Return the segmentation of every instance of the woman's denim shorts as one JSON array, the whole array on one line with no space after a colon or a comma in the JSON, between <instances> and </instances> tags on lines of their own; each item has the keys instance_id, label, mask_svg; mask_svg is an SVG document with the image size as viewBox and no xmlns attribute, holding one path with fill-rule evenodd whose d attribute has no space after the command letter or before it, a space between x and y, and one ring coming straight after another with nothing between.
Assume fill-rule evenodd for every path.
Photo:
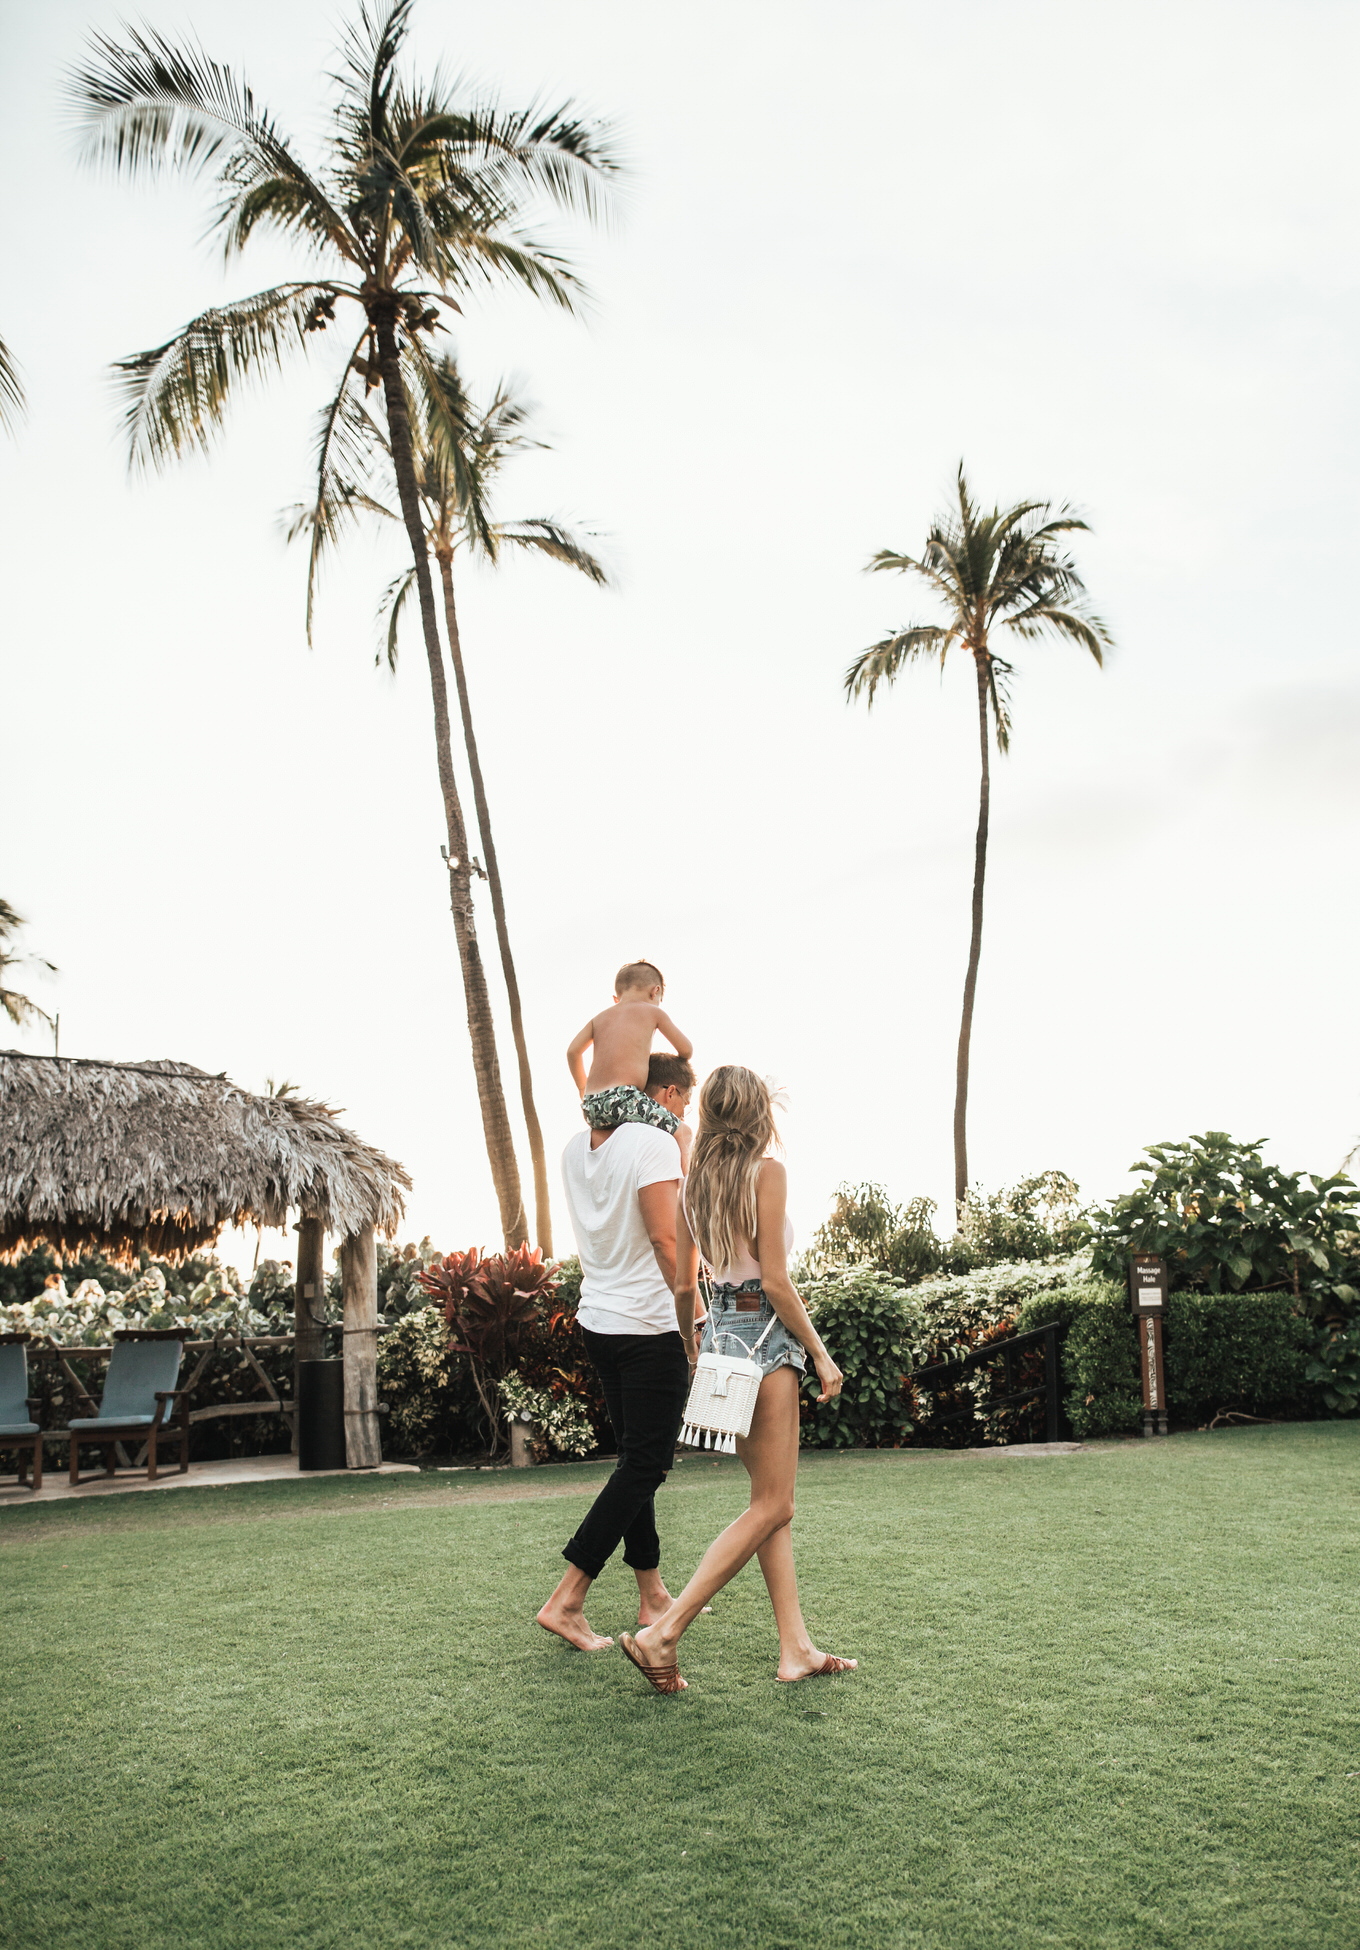
<instances>
[{"instance_id":1,"label":"woman's denim shorts","mask_svg":"<svg viewBox=\"0 0 1360 1950\"><path fill-rule=\"evenodd\" d=\"M787 1365L802 1373L806 1371L806 1355L801 1345L778 1320L768 1299L764 1296L759 1280L748 1280L740 1286L714 1285L711 1294L711 1306L701 1341L701 1351L713 1351L728 1356L750 1355L767 1374ZM737 1297L757 1296L760 1301L759 1311L737 1310ZM758 1349L754 1345L773 1320L776 1324Z\"/></svg>"}]
</instances>

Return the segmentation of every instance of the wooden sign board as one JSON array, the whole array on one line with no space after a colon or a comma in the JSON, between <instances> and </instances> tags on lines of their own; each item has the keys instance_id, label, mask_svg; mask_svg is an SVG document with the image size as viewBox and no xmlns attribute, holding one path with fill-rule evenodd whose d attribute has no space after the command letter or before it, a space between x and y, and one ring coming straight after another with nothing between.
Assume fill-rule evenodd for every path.
<instances>
[{"instance_id":1,"label":"wooden sign board","mask_svg":"<svg viewBox=\"0 0 1360 1950\"><path fill-rule=\"evenodd\" d=\"M1131 1254L1129 1277L1132 1308L1137 1313L1164 1313L1169 1290L1169 1277L1165 1261L1152 1254Z\"/></svg>"},{"instance_id":2,"label":"wooden sign board","mask_svg":"<svg viewBox=\"0 0 1360 1950\"><path fill-rule=\"evenodd\" d=\"M1168 1434L1165 1374L1162 1343L1162 1325L1169 1289L1169 1278L1165 1261L1151 1253L1130 1255L1129 1282L1132 1309L1136 1317L1143 1391L1143 1434L1147 1437Z\"/></svg>"}]
</instances>

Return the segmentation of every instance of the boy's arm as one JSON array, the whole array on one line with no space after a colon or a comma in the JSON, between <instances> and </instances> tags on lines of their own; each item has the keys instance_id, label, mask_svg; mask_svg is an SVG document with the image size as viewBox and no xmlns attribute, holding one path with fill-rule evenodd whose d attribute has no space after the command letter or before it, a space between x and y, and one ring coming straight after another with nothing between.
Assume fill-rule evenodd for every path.
<instances>
[{"instance_id":1,"label":"boy's arm","mask_svg":"<svg viewBox=\"0 0 1360 1950\"><path fill-rule=\"evenodd\" d=\"M657 1009L656 1014L655 1028L669 1040L676 1054L687 1062L693 1055L693 1044L678 1030L664 1010Z\"/></svg>"},{"instance_id":2,"label":"boy's arm","mask_svg":"<svg viewBox=\"0 0 1360 1950\"><path fill-rule=\"evenodd\" d=\"M581 1097L586 1094L587 1077L583 1057L585 1050L593 1045L594 1037L593 1017L570 1042L567 1052L568 1065Z\"/></svg>"}]
</instances>

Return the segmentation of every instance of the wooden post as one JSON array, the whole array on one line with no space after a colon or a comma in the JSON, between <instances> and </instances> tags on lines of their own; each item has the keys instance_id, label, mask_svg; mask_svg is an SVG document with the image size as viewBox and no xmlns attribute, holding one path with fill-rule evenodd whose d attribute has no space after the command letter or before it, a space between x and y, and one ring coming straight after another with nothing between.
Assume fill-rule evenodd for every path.
<instances>
[{"instance_id":1,"label":"wooden post","mask_svg":"<svg viewBox=\"0 0 1360 1950\"><path fill-rule=\"evenodd\" d=\"M299 1365L303 1360L323 1360L325 1353L324 1319L326 1306L324 1249L326 1231L320 1218L303 1216L296 1227L297 1241L295 1291L295 1336L294 1403L299 1399ZM297 1432L293 1428L292 1453L297 1454Z\"/></svg>"},{"instance_id":2,"label":"wooden post","mask_svg":"<svg viewBox=\"0 0 1360 1950\"><path fill-rule=\"evenodd\" d=\"M342 1240L341 1265L344 1302L344 1409L348 1468L353 1469L377 1468L381 1459L376 1383L377 1270L375 1231L371 1226Z\"/></svg>"},{"instance_id":3,"label":"wooden post","mask_svg":"<svg viewBox=\"0 0 1360 1950\"><path fill-rule=\"evenodd\" d=\"M1168 1432L1165 1375L1162 1347L1162 1320L1156 1315L1148 1312L1138 1318L1143 1389L1143 1433L1145 1437L1166 1436Z\"/></svg>"}]
</instances>

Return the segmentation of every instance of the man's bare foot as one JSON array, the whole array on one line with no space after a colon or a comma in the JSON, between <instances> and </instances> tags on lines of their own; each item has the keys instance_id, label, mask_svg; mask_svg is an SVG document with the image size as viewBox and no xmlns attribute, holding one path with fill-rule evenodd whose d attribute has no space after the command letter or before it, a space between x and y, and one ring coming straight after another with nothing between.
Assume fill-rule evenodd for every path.
<instances>
[{"instance_id":1,"label":"man's bare foot","mask_svg":"<svg viewBox=\"0 0 1360 1950\"><path fill-rule=\"evenodd\" d=\"M782 1656L777 1669L777 1680L787 1683L797 1682L812 1676L828 1676L834 1672L856 1670L858 1660L829 1657L810 1645L786 1659Z\"/></svg>"},{"instance_id":2,"label":"man's bare foot","mask_svg":"<svg viewBox=\"0 0 1360 1950\"><path fill-rule=\"evenodd\" d=\"M640 1630L657 1623L673 1601L671 1595L663 1584L660 1588L645 1595L640 1594L639 1603L638 1626ZM701 1608L704 1613L712 1613L712 1605L706 1605Z\"/></svg>"},{"instance_id":3,"label":"man's bare foot","mask_svg":"<svg viewBox=\"0 0 1360 1950\"><path fill-rule=\"evenodd\" d=\"M605 1649L613 1644L612 1638L597 1634L589 1627L582 1610L571 1608L551 1597L536 1616L536 1621L546 1630L560 1637L576 1648L587 1652Z\"/></svg>"},{"instance_id":4,"label":"man's bare foot","mask_svg":"<svg viewBox=\"0 0 1360 1950\"><path fill-rule=\"evenodd\" d=\"M645 1593L639 1593L638 1630L654 1625L661 1618L672 1602L671 1595L663 1584Z\"/></svg>"}]
</instances>

